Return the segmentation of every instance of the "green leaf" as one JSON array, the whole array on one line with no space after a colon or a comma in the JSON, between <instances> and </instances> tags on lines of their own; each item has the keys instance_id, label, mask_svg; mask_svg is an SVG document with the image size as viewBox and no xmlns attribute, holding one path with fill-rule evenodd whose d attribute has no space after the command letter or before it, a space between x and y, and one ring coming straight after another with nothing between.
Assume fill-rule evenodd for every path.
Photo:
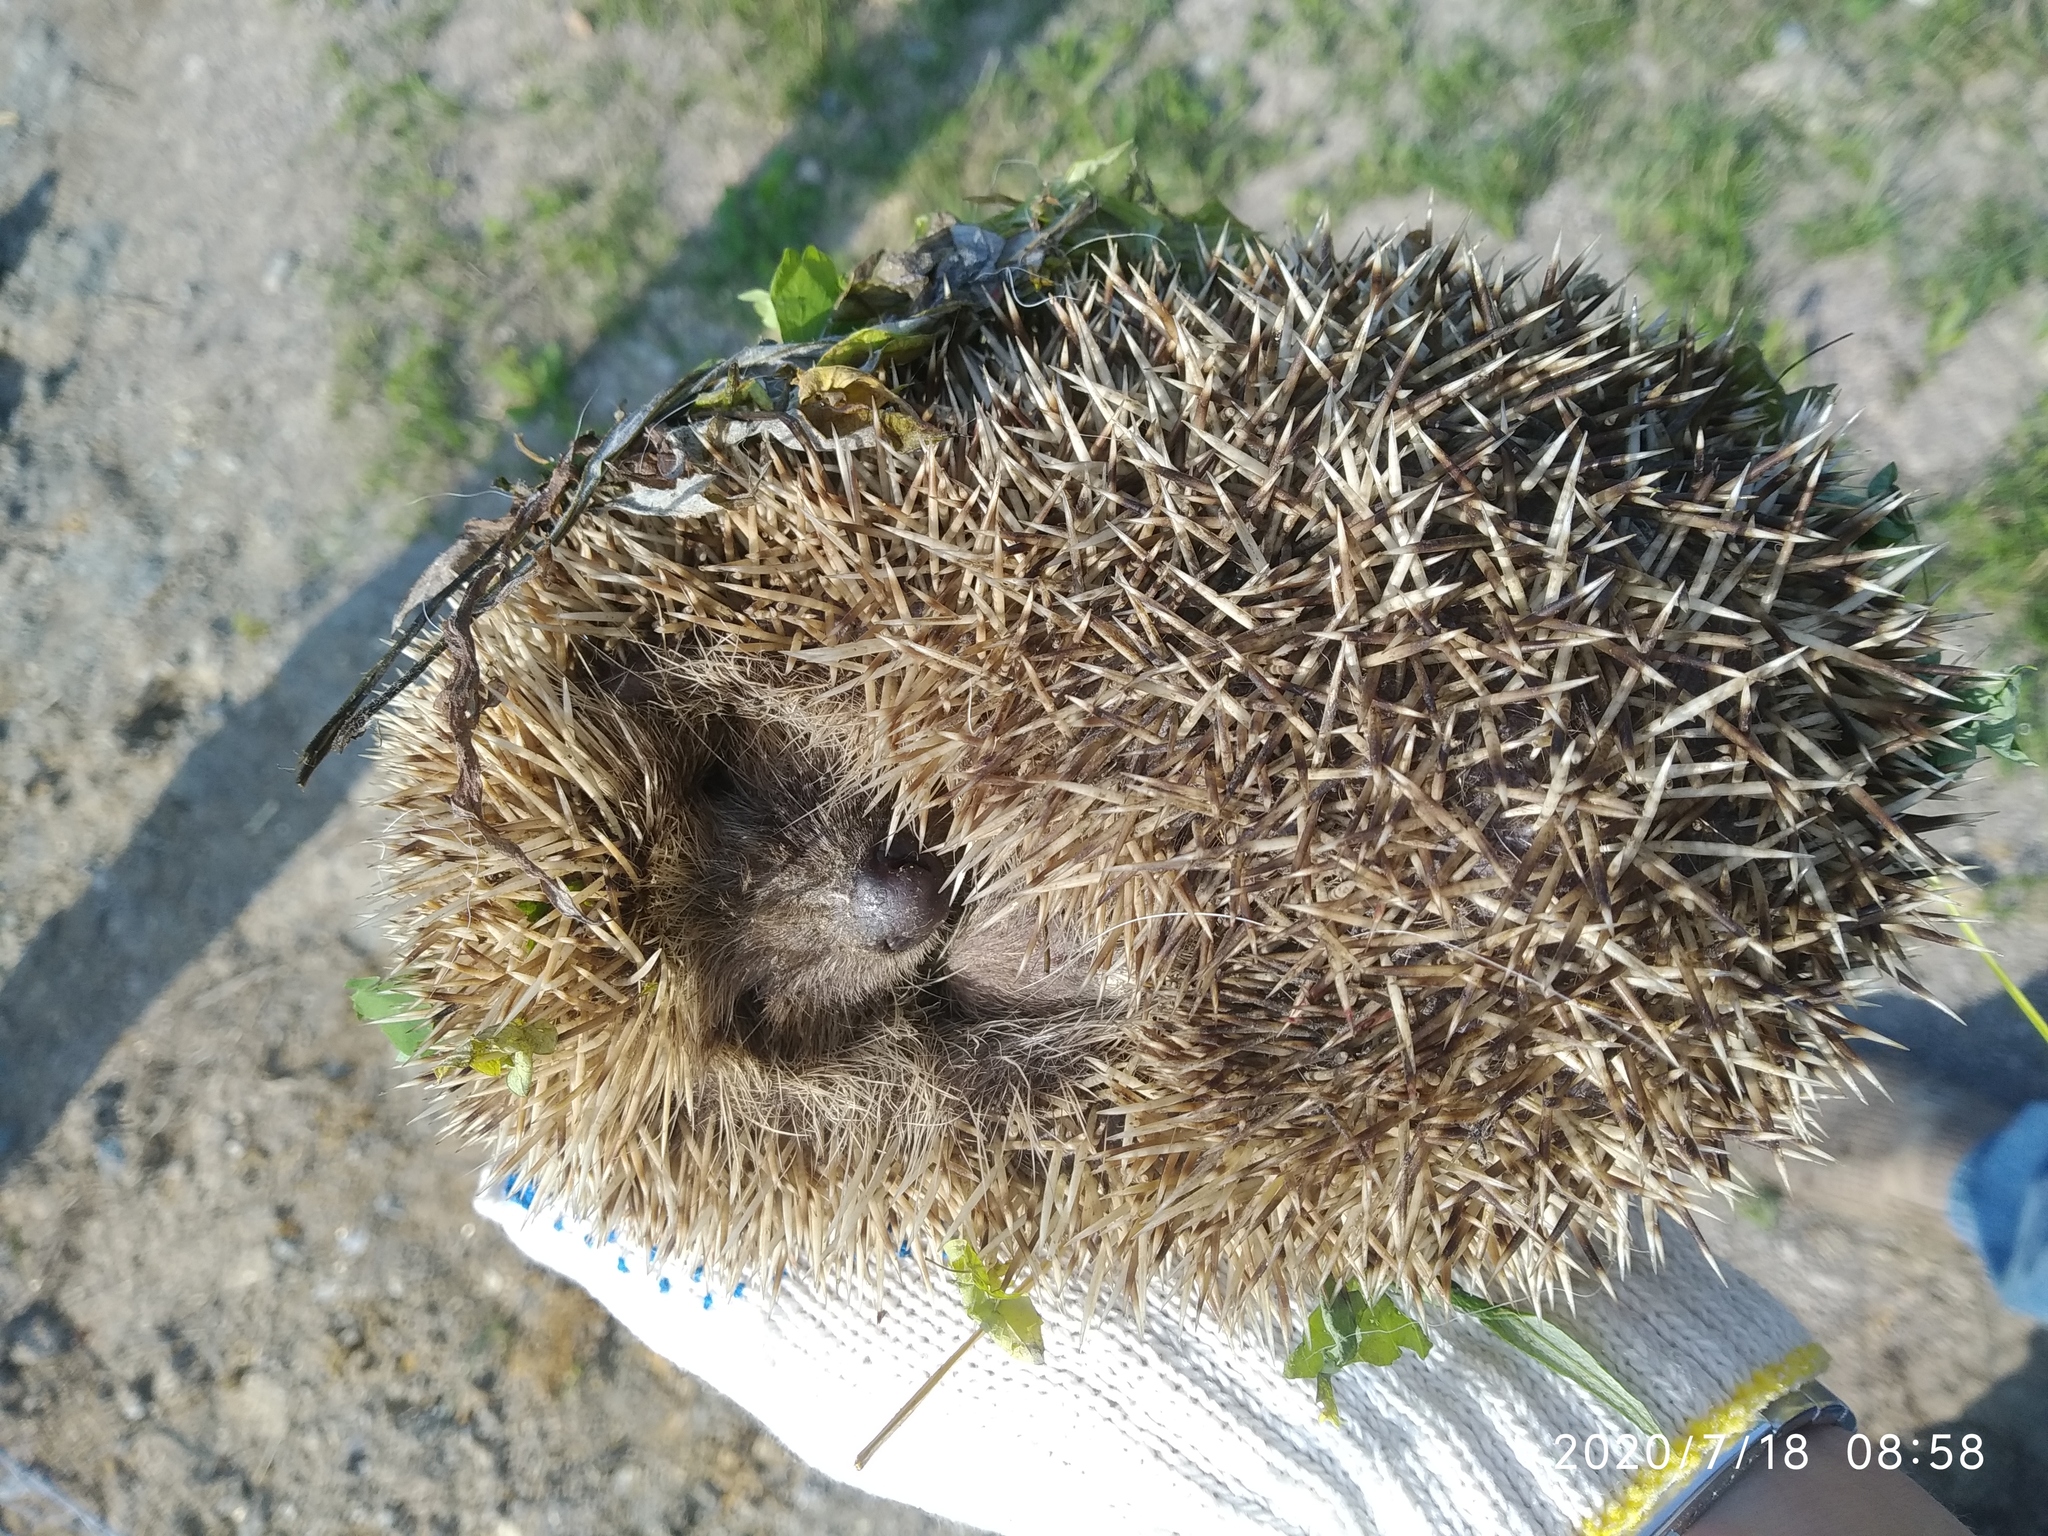
<instances>
[{"instance_id":1,"label":"green leaf","mask_svg":"<svg viewBox=\"0 0 2048 1536\"><path fill-rule=\"evenodd\" d=\"M558 1030L551 1022L516 1019L502 1028L494 1035L494 1042L502 1049L538 1055L552 1054L558 1048Z\"/></svg>"},{"instance_id":2,"label":"green leaf","mask_svg":"<svg viewBox=\"0 0 2048 1536\"><path fill-rule=\"evenodd\" d=\"M413 1061L424 1047L432 1029L431 1021L426 1019L403 1020L389 1019L379 1021L380 1029L397 1053L401 1061Z\"/></svg>"},{"instance_id":3,"label":"green leaf","mask_svg":"<svg viewBox=\"0 0 2048 1536\"><path fill-rule=\"evenodd\" d=\"M782 340L779 321L770 292L765 289L753 289L738 294L736 298L752 307L759 318L763 332L778 341Z\"/></svg>"},{"instance_id":4,"label":"green leaf","mask_svg":"<svg viewBox=\"0 0 2048 1536\"><path fill-rule=\"evenodd\" d=\"M1169 221L1169 216L1162 210L1149 207L1135 200L1115 193L1105 191L1096 194L1096 202L1102 214L1123 230L1144 235L1156 235Z\"/></svg>"},{"instance_id":5,"label":"green leaf","mask_svg":"<svg viewBox=\"0 0 2048 1536\"><path fill-rule=\"evenodd\" d=\"M1339 1422L1333 1382L1335 1372L1352 1365L1392 1366L1406 1350L1421 1359L1429 1354L1431 1342L1417 1323L1400 1309L1390 1292L1367 1301L1357 1280L1326 1288L1324 1303L1309 1315L1303 1341L1288 1355L1283 1374L1290 1379L1314 1379L1323 1421Z\"/></svg>"},{"instance_id":6,"label":"green leaf","mask_svg":"<svg viewBox=\"0 0 2048 1536\"><path fill-rule=\"evenodd\" d=\"M1391 1366L1405 1350L1425 1358L1432 1345L1419 1325L1401 1310L1390 1292L1367 1301L1357 1281L1327 1290L1324 1303L1309 1315L1306 1339L1290 1354L1284 1373L1298 1380L1325 1374L1356 1364Z\"/></svg>"},{"instance_id":7,"label":"green leaf","mask_svg":"<svg viewBox=\"0 0 2048 1536\"><path fill-rule=\"evenodd\" d=\"M1131 156L1134 149L1134 141L1127 140L1097 156L1077 161L1070 165L1061 184L1067 188L1094 187L1100 178ZM1127 167L1123 176L1114 178L1114 185L1119 190L1127 184L1131 170Z\"/></svg>"},{"instance_id":8,"label":"green leaf","mask_svg":"<svg viewBox=\"0 0 2048 1536\"><path fill-rule=\"evenodd\" d=\"M1662 1433L1653 1413L1583 1347L1555 1324L1536 1315L1494 1303L1453 1285L1451 1299L1457 1309L1475 1318L1502 1340L1573 1384L1647 1436Z\"/></svg>"},{"instance_id":9,"label":"green leaf","mask_svg":"<svg viewBox=\"0 0 2048 1536\"><path fill-rule=\"evenodd\" d=\"M1903 506L1879 520L1856 541L1859 548L1890 548L1918 542L1918 531L1909 511Z\"/></svg>"},{"instance_id":10,"label":"green leaf","mask_svg":"<svg viewBox=\"0 0 2048 1536\"><path fill-rule=\"evenodd\" d=\"M766 291L777 338L785 344L813 340L822 334L844 284L831 258L812 246L806 246L801 253L786 248ZM767 317L768 311L749 295L741 295Z\"/></svg>"},{"instance_id":11,"label":"green leaf","mask_svg":"<svg viewBox=\"0 0 2048 1536\"><path fill-rule=\"evenodd\" d=\"M1324 1423L1337 1424L1341 1422L1338 1404L1334 1390L1334 1376L1329 1373L1316 1376L1316 1390L1319 1409L1319 1417Z\"/></svg>"},{"instance_id":12,"label":"green leaf","mask_svg":"<svg viewBox=\"0 0 2048 1536\"><path fill-rule=\"evenodd\" d=\"M404 988L382 978L371 976L351 979L346 984L351 1005L358 1018L365 1022L379 1022L395 1016L416 1013L420 1007L420 1001L416 995Z\"/></svg>"},{"instance_id":13,"label":"green leaf","mask_svg":"<svg viewBox=\"0 0 2048 1536\"><path fill-rule=\"evenodd\" d=\"M2022 667L1989 677L1976 686L1952 690L1969 717L1947 730L1944 743L1937 745L1930 755L1937 767L1948 773L1967 767L1982 750L2013 762L2032 766L2033 760L2019 745L2019 738L2028 731L2028 723L2021 719L2022 674L2029 669Z\"/></svg>"},{"instance_id":14,"label":"green leaf","mask_svg":"<svg viewBox=\"0 0 2048 1536\"><path fill-rule=\"evenodd\" d=\"M346 982L351 1005L359 1019L377 1024L403 1061L411 1061L418 1055L432 1029L431 1019L423 1016L424 1004L414 993L377 977L359 977Z\"/></svg>"},{"instance_id":15,"label":"green leaf","mask_svg":"<svg viewBox=\"0 0 2048 1536\"><path fill-rule=\"evenodd\" d=\"M1013 1357L1036 1364L1044 1361L1041 1317L1024 1292L1007 1290L1004 1277L993 1273L970 1242L956 1237L943 1246L945 1266L958 1278L964 1308L982 1331Z\"/></svg>"},{"instance_id":16,"label":"green leaf","mask_svg":"<svg viewBox=\"0 0 2048 1536\"><path fill-rule=\"evenodd\" d=\"M819 359L820 365L863 364L871 358L890 359L922 353L932 345L935 338L929 334L903 333L880 327L866 327L854 331L832 345Z\"/></svg>"},{"instance_id":17,"label":"green leaf","mask_svg":"<svg viewBox=\"0 0 2048 1536\"><path fill-rule=\"evenodd\" d=\"M558 1028L551 1022L520 1019L512 1021L487 1035L473 1037L466 1063L469 1069L485 1076L505 1077L511 1093L524 1097L532 1091L535 1056L552 1054L559 1048Z\"/></svg>"},{"instance_id":18,"label":"green leaf","mask_svg":"<svg viewBox=\"0 0 2048 1536\"><path fill-rule=\"evenodd\" d=\"M894 392L873 375L851 366L822 363L818 366L797 372L794 381L800 403L807 405L817 401L834 410L848 410L865 414L871 407L903 404Z\"/></svg>"},{"instance_id":19,"label":"green leaf","mask_svg":"<svg viewBox=\"0 0 2048 1536\"><path fill-rule=\"evenodd\" d=\"M719 411L744 410L770 412L775 408L763 382L757 378L743 380L733 377L716 389L699 395L692 400L692 408Z\"/></svg>"},{"instance_id":20,"label":"green leaf","mask_svg":"<svg viewBox=\"0 0 2048 1536\"><path fill-rule=\"evenodd\" d=\"M823 364L797 373L794 382L803 416L815 426L835 434L856 431L873 423L898 449L907 450L943 435L924 426L876 376L849 365Z\"/></svg>"},{"instance_id":21,"label":"green leaf","mask_svg":"<svg viewBox=\"0 0 2048 1536\"><path fill-rule=\"evenodd\" d=\"M522 914L530 922L538 922L547 916L552 910L550 903L544 900L517 900L515 904Z\"/></svg>"},{"instance_id":22,"label":"green leaf","mask_svg":"<svg viewBox=\"0 0 2048 1536\"><path fill-rule=\"evenodd\" d=\"M1857 541L1859 548L1887 548L1918 542L1919 533L1908 505L1901 503L1865 532ZM1885 501L1897 495L1898 477L1896 463L1888 463L1872 477L1867 486L1864 500L1866 505Z\"/></svg>"}]
</instances>

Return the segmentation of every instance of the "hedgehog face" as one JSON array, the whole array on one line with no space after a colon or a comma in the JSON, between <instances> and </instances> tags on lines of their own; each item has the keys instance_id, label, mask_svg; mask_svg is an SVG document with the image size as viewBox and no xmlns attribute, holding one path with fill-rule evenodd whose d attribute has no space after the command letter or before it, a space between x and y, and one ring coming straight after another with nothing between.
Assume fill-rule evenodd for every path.
<instances>
[{"instance_id":1,"label":"hedgehog face","mask_svg":"<svg viewBox=\"0 0 2048 1536\"><path fill-rule=\"evenodd\" d=\"M911 830L892 826L888 808L848 763L825 719L785 684L709 658L645 650L623 664L595 657L585 669L617 711L613 723L644 767L652 828L633 925L642 944L657 949L679 995L691 998L689 1034L713 1060L730 1061L751 1084L772 1084L811 1107L836 1078L859 1082L863 1091L839 1099L848 1115L871 1119L891 1096L997 1115L1060 1090L1126 1009L1129 988L1118 975L1097 972L1094 941L1069 925L1045 926L1027 906L983 910L958 895L947 863ZM942 811L929 827L936 843L946 830Z\"/></svg>"},{"instance_id":2,"label":"hedgehog face","mask_svg":"<svg viewBox=\"0 0 2048 1536\"><path fill-rule=\"evenodd\" d=\"M913 984L938 947L951 913L943 865L908 832L890 833L885 815L855 797L826 754L784 723L727 716L698 721L678 749L675 786L648 865L647 926L654 941L691 973L713 1035L765 1059L795 1063L824 1059L851 1043L893 994Z\"/></svg>"}]
</instances>

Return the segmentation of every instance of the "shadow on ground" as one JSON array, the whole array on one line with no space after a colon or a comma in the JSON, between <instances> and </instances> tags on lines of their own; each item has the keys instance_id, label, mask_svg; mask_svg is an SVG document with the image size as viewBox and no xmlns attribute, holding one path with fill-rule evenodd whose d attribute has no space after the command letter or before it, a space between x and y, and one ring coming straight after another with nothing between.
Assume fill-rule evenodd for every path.
<instances>
[{"instance_id":1,"label":"shadow on ground","mask_svg":"<svg viewBox=\"0 0 2048 1536\"><path fill-rule=\"evenodd\" d=\"M1922 1458L1905 1469L1979 1536L2048 1536L2048 1340L2048 1329L2035 1329L2026 1363L1994 1384L1953 1419L1918 1427L1903 1454ZM2010 1112L2029 1100L2048 1099L2048 1045L2001 991L1962 1010L1963 1027L1924 1001L1893 995L1864 1010L1860 1020L1908 1048L1905 1055L1880 1046L1866 1046L1866 1054L1894 1071L1952 1084ZM1982 1465L1968 1468L1958 1464L1938 1473L1929 1466L1933 1435L1947 1432L1952 1451L1961 1451L1965 1434L1981 1437ZM2048 972L2036 973L2024 989L2038 1005L2048 998Z\"/></svg>"},{"instance_id":2,"label":"shadow on ground","mask_svg":"<svg viewBox=\"0 0 2048 1536\"><path fill-rule=\"evenodd\" d=\"M2048 1045L2002 991L1960 1009L1964 1027L1930 1004L1899 994L1888 995L1860 1012L1858 1020L1907 1048L1905 1055L1882 1046L1865 1046L1865 1053L1878 1064L1954 1084L2008 1110L2034 1099L2048 1099ZM2037 1006L2048 1010L2048 971L2039 971L2023 987Z\"/></svg>"},{"instance_id":3,"label":"shadow on ground","mask_svg":"<svg viewBox=\"0 0 2048 1536\"><path fill-rule=\"evenodd\" d=\"M220 726L193 750L121 854L93 876L83 896L42 925L0 991L0 1137L0 1174L35 1147L108 1051L179 971L205 949L343 801L364 764L359 753L337 758L301 794L291 782L299 747L378 653L391 615L434 550L422 542L397 556L307 633L263 693L228 711Z\"/></svg>"}]
</instances>

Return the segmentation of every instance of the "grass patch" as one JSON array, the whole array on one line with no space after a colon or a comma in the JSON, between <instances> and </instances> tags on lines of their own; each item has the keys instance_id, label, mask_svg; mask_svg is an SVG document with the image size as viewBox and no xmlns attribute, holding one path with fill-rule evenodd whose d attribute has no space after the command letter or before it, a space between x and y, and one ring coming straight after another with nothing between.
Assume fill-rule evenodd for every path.
<instances>
[{"instance_id":1,"label":"grass patch","mask_svg":"<svg viewBox=\"0 0 2048 1536\"><path fill-rule=\"evenodd\" d=\"M380 147L362 166L358 212L346 253L330 274L330 300L349 319L341 338L335 401L343 409L374 399L389 405L393 436L386 475L467 448L468 393L453 362L472 243L445 227L441 214L456 190L443 168L441 148L462 122L463 105L413 71L380 80L352 79L340 119L340 130L358 143ZM354 60L338 54L333 65L349 78Z\"/></svg>"},{"instance_id":2,"label":"grass patch","mask_svg":"<svg viewBox=\"0 0 2048 1536\"><path fill-rule=\"evenodd\" d=\"M348 251L330 272L330 296L343 332L335 400L343 408L374 406L389 425L389 451L375 481L415 483L486 451L511 423L568 430L573 360L665 274L703 290L737 321L748 312L733 295L762 281L784 247L843 236L972 94L984 59L1016 44L1058 1L924 0L601 0L582 9L597 37L524 65L505 108L486 108L435 83L428 65L445 10L396 2L396 16L372 24L329 60L344 101L336 126L358 168L358 216ZM663 154L680 152L671 107L640 73L634 28L671 51L681 38L740 65L714 75L734 133L757 135L763 154L754 174L727 189L705 227L683 241L663 210ZM1221 118L1197 82L1167 70L1140 77L1131 120L1196 178L1230 174L1232 144L1213 130ZM490 137L503 164L510 145L545 151L559 173L483 196L464 172Z\"/></svg>"},{"instance_id":3,"label":"grass patch","mask_svg":"<svg viewBox=\"0 0 2048 1536\"><path fill-rule=\"evenodd\" d=\"M1096 139L1135 143L1138 158L1173 207L1194 207L1226 191L1269 156L1263 140L1244 125L1253 92L1242 68L1218 68L1205 77L1187 62L1156 65L1136 75L1125 90L1113 86L1106 107L1107 130L1097 128Z\"/></svg>"},{"instance_id":4,"label":"grass patch","mask_svg":"<svg viewBox=\"0 0 2048 1536\"><path fill-rule=\"evenodd\" d=\"M693 243L689 262L690 278L704 290L737 303L738 286L763 277L785 248L799 248L820 237L829 205L823 162L783 145L771 151L750 178L726 190L706 228Z\"/></svg>"},{"instance_id":5,"label":"grass patch","mask_svg":"<svg viewBox=\"0 0 2048 1536\"><path fill-rule=\"evenodd\" d=\"M330 300L343 319L335 397L340 409L377 404L388 426L387 452L372 477L378 486L412 482L487 450L508 421L555 413L563 403L570 350L613 321L675 245L655 192L658 165L651 154L609 154L586 173L527 184L499 214L472 206L459 171L465 138L481 128L476 107L434 84L419 62L433 30L411 16L352 53L336 52L329 64L345 90L336 130L352 145L359 165L357 213L348 248L329 273Z\"/></svg>"},{"instance_id":6,"label":"grass patch","mask_svg":"<svg viewBox=\"0 0 2048 1536\"><path fill-rule=\"evenodd\" d=\"M1446 36L1441 12L1411 0L1296 0L1260 37L1337 80L1337 105L1362 121L1369 148L1296 203L1297 218L1429 187L1470 208L1501 234L1517 232L1530 204L1565 174L1601 194L1654 298L1716 329L1754 308L1757 231L1788 187L1824 189L1792 224L1794 248L1814 259L1860 249L1886 249L1905 289L1930 316L1935 349L1949 347L2006 295L2043 276L2048 182L2030 148L2012 137L2010 91L1973 96L1963 87L1992 71L2033 79L2048 73L2048 6L2011 0L1936 0L1930 7L1873 0L1553 0L1475 14L1467 30ZM2013 161L1998 198L1970 208L1911 167L1963 124L1994 128L2005 122ZM1737 84L1773 57L1785 66L1759 83L1784 95L1780 112ZM1898 186L1929 187L1904 202ZM1880 176L1880 162L1909 172Z\"/></svg>"},{"instance_id":7,"label":"grass patch","mask_svg":"<svg viewBox=\"0 0 2048 1536\"><path fill-rule=\"evenodd\" d=\"M1586 102L1576 81L1529 101L1533 87L1526 71L1499 46L1479 36L1465 35L1440 59L1414 57L1402 74L1414 99L1410 111L1381 113L1373 145L1325 190L1334 202L1351 203L1430 186L1468 206L1497 231L1512 235L1528 205L1555 180L1565 143L1582 134L1587 122Z\"/></svg>"},{"instance_id":8,"label":"grass patch","mask_svg":"<svg viewBox=\"0 0 2048 1536\"><path fill-rule=\"evenodd\" d=\"M2048 178L2030 138L2024 101L2048 71L2048 7L2024 0L1936 0L1925 7L1902 3L1807 8L1827 47L1858 85L1852 99L1822 99L1814 108L1825 121L1811 136L1808 181L1847 176L1851 189L1793 227L1796 244L1805 255L1820 257L1857 249L1886 250L1901 290L1929 319L1928 350L1937 355L1954 347L1982 317L2025 284L2048 277ZM1976 161L1976 175L1958 179L1944 167L1961 152ZM1994 196L1976 194L1984 185L1998 188Z\"/></svg>"},{"instance_id":9,"label":"grass patch","mask_svg":"<svg viewBox=\"0 0 2048 1536\"><path fill-rule=\"evenodd\" d=\"M663 32L684 29L702 32L728 27L744 40L745 93L774 114L802 110L825 82L818 79L821 62L847 51L856 32L861 8L857 0L599 0L582 8L597 28L608 31L628 24Z\"/></svg>"},{"instance_id":10,"label":"grass patch","mask_svg":"<svg viewBox=\"0 0 2048 1536\"><path fill-rule=\"evenodd\" d=\"M1994 666L2039 665L2048 659L2048 394L2038 400L1983 479L1968 494L1929 509L1931 532L1947 543L1937 565L1937 580L1956 583L1967 598L1999 613L2008 650ZM2021 717L2034 726L2048 719L2048 681L2037 671L2026 680Z\"/></svg>"},{"instance_id":11,"label":"grass patch","mask_svg":"<svg viewBox=\"0 0 2048 1536\"><path fill-rule=\"evenodd\" d=\"M2048 69L2048 11L2029 0L1936 0L1926 7L1896 6L1893 11L1904 12L1897 45L1908 51L1917 64L1957 84L1996 70L2016 70L2036 75Z\"/></svg>"},{"instance_id":12,"label":"grass patch","mask_svg":"<svg viewBox=\"0 0 2048 1536\"><path fill-rule=\"evenodd\" d=\"M1683 102L1659 123L1645 124L1634 140L1631 163L1614 196L1614 211L1623 237L1637 261L1640 274L1662 301L1691 311L1702 329L1717 330L1734 319L1739 304L1748 296L1748 274L1755 255L1749 230L1768 205L1772 189L1768 161L1773 132L1768 119L1728 116L1707 100Z\"/></svg>"},{"instance_id":13,"label":"grass patch","mask_svg":"<svg viewBox=\"0 0 2048 1536\"><path fill-rule=\"evenodd\" d=\"M1933 269L1918 280L1915 291L1930 319L1928 350L1937 354L1954 348L1980 318L2031 281L2048 280L2048 217L2033 207L2005 197L1986 196L1972 205L1955 237Z\"/></svg>"},{"instance_id":14,"label":"grass patch","mask_svg":"<svg viewBox=\"0 0 2048 1536\"><path fill-rule=\"evenodd\" d=\"M1862 199L1842 204L1822 213L1797 221L1793 230L1795 240L1802 253L1814 259L1823 259L1880 245L1893 237L1900 225L1899 211L1886 200L1880 197Z\"/></svg>"},{"instance_id":15,"label":"grass patch","mask_svg":"<svg viewBox=\"0 0 2048 1536\"><path fill-rule=\"evenodd\" d=\"M1042 39L1017 50L1007 64L982 77L972 95L932 138L896 183L909 207L971 212L970 196L998 186L1017 190L1126 141L1134 142L1141 163L1168 206L1193 207L1226 192L1273 157L1279 147L1247 123L1255 93L1243 64L1207 65L1187 55L1168 3L1143 0L1139 4L1095 5L1062 17Z\"/></svg>"},{"instance_id":16,"label":"grass patch","mask_svg":"<svg viewBox=\"0 0 2048 1536\"><path fill-rule=\"evenodd\" d=\"M763 129L777 136L753 175L726 191L708 224L686 245L678 265L694 285L738 314L746 311L732 295L763 282L784 249L815 243L851 256L840 248L873 202L910 176L933 144L959 141L958 117L986 72L999 77L1016 69L1020 42L1056 9L1057 0L1031 0L999 6L984 0L913 0L876 18L849 4L835 4L825 23L787 24L763 33L763 47L788 51L774 74L789 81L785 98L793 119L764 121ZM946 198L948 206L960 202L957 183ZM796 0L773 0L778 15Z\"/></svg>"},{"instance_id":17,"label":"grass patch","mask_svg":"<svg viewBox=\"0 0 2048 1536\"><path fill-rule=\"evenodd\" d=\"M1641 18L1639 0L1556 0L1543 8L1543 19L1549 44L1558 62L1574 72L1610 62L1625 52Z\"/></svg>"},{"instance_id":18,"label":"grass patch","mask_svg":"<svg viewBox=\"0 0 2048 1536\"><path fill-rule=\"evenodd\" d=\"M1306 219L1327 205L1334 213L1374 198L1431 188L1467 206L1502 234L1515 232L1528 205L1551 185L1568 151L1582 147L1594 122L1594 77L1635 25L1630 4L1559 5L1544 11L1542 41L1530 52L1515 52L1495 38L1468 31L1440 44L1428 38L1422 9L1406 3L1353 11L1357 25L1345 28L1340 7L1327 0L1297 0L1292 12L1297 42L1339 76L1341 104L1365 117L1369 144L1348 166L1298 199L1296 216Z\"/></svg>"},{"instance_id":19,"label":"grass patch","mask_svg":"<svg viewBox=\"0 0 2048 1536\"><path fill-rule=\"evenodd\" d=\"M1815 134L1806 145L1811 157L1821 162L1805 180L1809 183L1825 178L1830 171L1850 182L1853 192L1794 222L1792 233L1798 249L1810 258L1821 259L1884 244L1897 236L1901 226L1901 211L1890 195L1880 171L1878 147L1866 131Z\"/></svg>"},{"instance_id":20,"label":"grass patch","mask_svg":"<svg viewBox=\"0 0 2048 1536\"><path fill-rule=\"evenodd\" d=\"M1549 0L1505 15L1519 29L1496 36L1470 30L1443 40L1432 33L1433 12L1406 2L1373 7L1351 37L1335 21L1332 0L1296 0L1295 25L1316 55L1333 59L1346 103L1364 114L1371 146L1342 173L1312 191L1298 212L1306 217L1324 199L1336 212L1366 199L1431 188L1470 208L1501 234L1517 233L1527 208L1568 170L1603 189L1639 263L1638 270L1660 300L1722 324L1743 298L1754 251L1746 229L1770 202L1770 147L1778 129L1767 116L1722 106L1722 85L1768 51L1780 24L1775 8L1637 4L1635 0ZM1645 64L1656 71L1655 87L1643 85Z\"/></svg>"},{"instance_id":21,"label":"grass patch","mask_svg":"<svg viewBox=\"0 0 2048 1536\"><path fill-rule=\"evenodd\" d=\"M612 324L653 266L673 254L673 238L655 192L659 160L649 151L610 169L604 180L576 177L523 188L521 215L511 220L483 220L482 243L488 265L502 268L528 261L537 263L540 277L548 284L551 302L584 313L601 329Z\"/></svg>"}]
</instances>

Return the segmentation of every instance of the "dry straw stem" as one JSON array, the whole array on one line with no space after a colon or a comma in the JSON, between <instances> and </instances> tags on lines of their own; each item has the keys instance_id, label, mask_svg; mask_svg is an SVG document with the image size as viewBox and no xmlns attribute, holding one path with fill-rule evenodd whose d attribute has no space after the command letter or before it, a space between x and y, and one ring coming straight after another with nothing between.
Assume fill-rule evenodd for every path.
<instances>
[{"instance_id":1,"label":"dry straw stem","mask_svg":"<svg viewBox=\"0 0 2048 1536\"><path fill-rule=\"evenodd\" d=\"M476 727L484 817L589 915L529 917L534 876L450 809L457 759L431 696L403 699L382 737L397 818L388 849L408 958L446 1047L525 1015L560 1028L526 1098L457 1066L445 1078L455 1124L556 1199L651 1244L772 1280L787 1262L874 1280L953 1231L1087 1291L1138 1301L1158 1282L1237 1321L1284 1320L1337 1275L1441 1298L1458 1274L1496 1295L1569 1283L1624 1234L1632 1205L1677 1214L1731 1183L1727 1142L1812 1143L1814 1101L1853 1070L1852 972L1905 976L1901 940L1947 938L1926 802L1948 787L1942 736L1966 721L1929 612L1899 591L1921 551L1871 546L1868 532L1902 503L1849 488L1821 397L1786 400L1748 350L1642 322L1576 265L1514 275L1419 230L1346 254L1320 234L1281 249L1244 239L1182 267L1138 244L1097 245L1061 277L997 283L930 355L883 371L926 430L697 413L652 426L611 467L599 504L474 631L492 702ZM589 683L595 656L655 638L726 668L729 705L807 720L906 823L943 831L970 903L1031 902L1045 922L1095 934L1140 1001L1083 1071L994 1115L952 1099L913 1014L827 1062L767 1065L713 1038L683 977L637 940L634 912L660 776ZM671 516L632 512L683 477L696 492Z\"/></svg>"}]
</instances>

